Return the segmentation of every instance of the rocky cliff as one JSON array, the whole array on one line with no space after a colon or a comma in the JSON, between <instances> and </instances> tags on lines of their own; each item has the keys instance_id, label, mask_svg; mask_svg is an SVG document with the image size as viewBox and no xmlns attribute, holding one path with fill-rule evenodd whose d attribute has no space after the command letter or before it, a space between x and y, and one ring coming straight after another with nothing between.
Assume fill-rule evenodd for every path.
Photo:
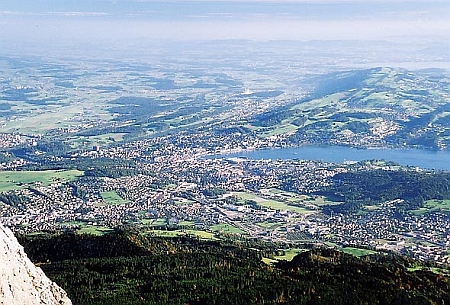
<instances>
[{"instance_id":1,"label":"rocky cliff","mask_svg":"<svg viewBox=\"0 0 450 305\"><path fill-rule=\"evenodd\" d=\"M49 279L40 268L36 267L29 259L13 234L9 229L0 225L0 304L11 305L36 305L41 304L52 305L56 304L63 305L68 305L72 303L67 296L66 292Z\"/></svg>"}]
</instances>

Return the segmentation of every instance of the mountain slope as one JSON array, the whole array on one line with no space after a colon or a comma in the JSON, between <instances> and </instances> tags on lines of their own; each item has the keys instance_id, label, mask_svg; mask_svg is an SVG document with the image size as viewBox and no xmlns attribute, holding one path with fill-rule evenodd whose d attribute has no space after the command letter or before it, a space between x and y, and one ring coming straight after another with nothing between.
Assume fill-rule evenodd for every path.
<instances>
[{"instance_id":1,"label":"mountain slope","mask_svg":"<svg viewBox=\"0 0 450 305\"><path fill-rule=\"evenodd\" d=\"M34 265L28 258L21 246L10 230L0 225L0 277L1 281L0 286L0 304L17 305L29 304L66 305L72 304L64 290L48 279L42 270Z\"/></svg>"},{"instance_id":2,"label":"mountain slope","mask_svg":"<svg viewBox=\"0 0 450 305\"><path fill-rule=\"evenodd\" d=\"M338 72L314 78L314 88L309 99L301 100L277 109L270 109L266 112L254 117L252 124L262 136L279 135L291 144L331 144L370 147L390 146L399 147L418 147L436 149L447 149L450 144L450 77L444 71L427 70L413 71L389 68L376 68L372 69Z\"/></svg>"},{"instance_id":3,"label":"mountain slope","mask_svg":"<svg viewBox=\"0 0 450 305\"><path fill-rule=\"evenodd\" d=\"M120 232L101 237L62 235L46 239L23 239L25 249L41 249L32 253L33 260L43 261L41 243L51 246L53 242L67 251L43 267L48 275L65 287L76 304L100 305L171 304L450 304L450 279L448 275L431 273L422 263L393 254L380 253L360 258L330 249L314 248L297 255L291 262L283 261L270 265L263 263L262 258L272 256L278 251L274 244L267 244L256 241L204 241L186 238L153 238L138 233ZM80 256L78 251L80 244L85 251ZM99 243L110 249L101 249Z\"/></svg>"}]
</instances>

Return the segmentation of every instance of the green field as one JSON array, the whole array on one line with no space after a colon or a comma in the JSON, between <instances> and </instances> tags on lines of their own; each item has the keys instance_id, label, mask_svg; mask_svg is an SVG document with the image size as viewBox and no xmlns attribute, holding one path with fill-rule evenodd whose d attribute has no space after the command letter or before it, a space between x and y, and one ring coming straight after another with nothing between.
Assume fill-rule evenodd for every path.
<instances>
[{"instance_id":1,"label":"green field","mask_svg":"<svg viewBox=\"0 0 450 305\"><path fill-rule=\"evenodd\" d=\"M159 226L163 226L167 225L167 222L165 218L159 218L157 219L142 219L141 222L142 224L147 225L152 227Z\"/></svg>"},{"instance_id":2,"label":"green field","mask_svg":"<svg viewBox=\"0 0 450 305\"><path fill-rule=\"evenodd\" d=\"M123 199L116 191L105 191L107 192L102 192L100 193L102 198L108 206L109 205L118 205L123 204L128 202L128 201Z\"/></svg>"},{"instance_id":3,"label":"green field","mask_svg":"<svg viewBox=\"0 0 450 305\"><path fill-rule=\"evenodd\" d=\"M356 248L352 247L346 247L339 249L343 252L346 253L359 257L373 254L377 253L376 251L365 249Z\"/></svg>"},{"instance_id":4,"label":"green field","mask_svg":"<svg viewBox=\"0 0 450 305\"><path fill-rule=\"evenodd\" d=\"M62 182L73 181L78 177L83 175L85 173L83 171L75 170L48 170L44 171L6 171L0 172L0 192L23 188L28 186L29 184L40 183L44 185L49 185L56 182Z\"/></svg>"},{"instance_id":5,"label":"green field","mask_svg":"<svg viewBox=\"0 0 450 305\"><path fill-rule=\"evenodd\" d=\"M202 231L200 230L186 230L186 232L187 234L196 236L200 238L200 239L211 240L217 240L214 233Z\"/></svg>"},{"instance_id":6,"label":"green field","mask_svg":"<svg viewBox=\"0 0 450 305\"><path fill-rule=\"evenodd\" d=\"M284 191L280 189L275 188L271 188L267 190L268 194L272 195L287 201L290 202L297 202L306 200L310 198L310 197L306 195L302 195L292 192Z\"/></svg>"},{"instance_id":7,"label":"green field","mask_svg":"<svg viewBox=\"0 0 450 305\"><path fill-rule=\"evenodd\" d=\"M280 125L273 129L268 131L261 134L262 137L269 137L271 136L283 134L295 132L298 128L297 126L290 124L286 124L284 125Z\"/></svg>"},{"instance_id":8,"label":"green field","mask_svg":"<svg viewBox=\"0 0 450 305\"><path fill-rule=\"evenodd\" d=\"M450 275L450 269L448 269L444 267L440 268L441 267L428 267L421 265L417 265L419 266L410 267L406 269L411 272L418 271L427 270L431 271L435 274L439 274Z\"/></svg>"},{"instance_id":9,"label":"green field","mask_svg":"<svg viewBox=\"0 0 450 305\"><path fill-rule=\"evenodd\" d=\"M319 196L315 197L310 197L311 202L310 203L314 205L320 206L327 205L338 205L342 203L342 202L331 201L326 199L326 197L322 196ZM305 201L307 201L306 199Z\"/></svg>"},{"instance_id":10,"label":"green field","mask_svg":"<svg viewBox=\"0 0 450 305\"><path fill-rule=\"evenodd\" d=\"M69 128L89 120L95 122L103 120L108 120L112 118L105 110L104 102L94 102L88 98L82 102L76 102L66 103L62 102L60 105L51 107L49 106L43 107L31 106L27 103L17 102L17 105L25 115L15 120L11 120L6 123L4 127L4 132L18 132L32 134L45 134L48 130L58 128ZM81 107L84 111L80 113Z\"/></svg>"},{"instance_id":11,"label":"green field","mask_svg":"<svg viewBox=\"0 0 450 305\"><path fill-rule=\"evenodd\" d=\"M236 196L242 200L242 201L247 200L254 200L256 198L260 198L256 195L251 193L243 192L233 192L232 194Z\"/></svg>"},{"instance_id":12,"label":"green field","mask_svg":"<svg viewBox=\"0 0 450 305\"><path fill-rule=\"evenodd\" d=\"M97 235L101 235L112 232L113 230L110 228L102 226L86 225L82 225L82 227L78 230L77 231L78 234L84 234Z\"/></svg>"},{"instance_id":13,"label":"green field","mask_svg":"<svg viewBox=\"0 0 450 305\"><path fill-rule=\"evenodd\" d=\"M443 268L436 267L432 267L431 270L436 274L443 274L450 275L450 268L442 267Z\"/></svg>"},{"instance_id":14,"label":"green field","mask_svg":"<svg viewBox=\"0 0 450 305\"><path fill-rule=\"evenodd\" d=\"M217 240L217 239L214 234L214 233L198 230L150 230L146 232L150 235L161 237L174 237L190 235L191 236L195 236L201 239L206 240Z\"/></svg>"},{"instance_id":15,"label":"green field","mask_svg":"<svg viewBox=\"0 0 450 305\"><path fill-rule=\"evenodd\" d=\"M262 258L262 262L263 262L268 265L272 265L273 263L277 263L278 261L279 260L264 257Z\"/></svg>"},{"instance_id":16,"label":"green field","mask_svg":"<svg viewBox=\"0 0 450 305\"><path fill-rule=\"evenodd\" d=\"M305 208L294 206L289 205L283 202L267 199L257 196L257 195L245 192L234 192L233 195L235 195L243 201L248 200L252 200L256 202L259 206L271 209L273 210L288 211L294 212L302 214L309 214L314 212Z\"/></svg>"},{"instance_id":17,"label":"green field","mask_svg":"<svg viewBox=\"0 0 450 305\"><path fill-rule=\"evenodd\" d=\"M280 201L285 202L289 205L292 203L296 203L307 206L309 205L313 208L318 208L324 205L336 205L341 204L341 202L329 201L326 197L322 196L312 196L294 193L295 192L290 192L275 188L271 188L267 190L268 195L274 196L280 199Z\"/></svg>"},{"instance_id":18,"label":"green field","mask_svg":"<svg viewBox=\"0 0 450 305\"><path fill-rule=\"evenodd\" d=\"M438 210L443 211L450 211L450 200L429 200L424 202L424 207L434 211Z\"/></svg>"},{"instance_id":19,"label":"green field","mask_svg":"<svg viewBox=\"0 0 450 305\"><path fill-rule=\"evenodd\" d=\"M278 262L283 260L290 261L298 254L302 252L308 251L307 249L297 248L294 248L290 249L281 249L279 250L285 253L282 255L266 257L263 257L262 260L265 264L270 265L271 265Z\"/></svg>"},{"instance_id":20,"label":"green field","mask_svg":"<svg viewBox=\"0 0 450 305\"><path fill-rule=\"evenodd\" d=\"M304 252L309 250L305 249L297 248L294 248L290 249L282 249L283 252L284 250L284 255L276 256L273 258L279 261L280 260L285 260L290 261L299 253Z\"/></svg>"},{"instance_id":21,"label":"green field","mask_svg":"<svg viewBox=\"0 0 450 305\"><path fill-rule=\"evenodd\" d=\"M435 199L433 200L428 200L424 202L423 207L419 208L420 209L413 210L410 212L416 215L422 215L430 212L443 211L449 212L450 210L450 200L439 200Z\"/></svg>"},{"instance_id":22,"label":"green field","mask_svg":"<svg viewBox=\"0 0 450 305\"><path fill-rule=\"evenodd\" d=\"M364 205L363 208L368 211L374 211L380 209L380 207L375 205Z\"/></svg>"},{"instance_id":23,"label":"green field","mask_svg":"<svg viewBox=\"0 0 450 305\"><path fill-rule=\"evenodd\" d=\"M259 226L268 230L273 230L278 228L285 224L284 222L260 222L255 224Z\"/></svg>"},{"instance_id":24,"label":"green field","mask_svg":"<svg viewBox=\"0 0 450 305\"><path fill-rule=\"evenodd\" d=\"M410 212L415 215L418 216L424 215L425 214L431 211L427 208L423 207L420 208L415 210L411 210Z\"/></svg>"},{"instance_id":25,"label":"green field","mask_svg":"<svg viewBox=\"0 0 450 305\"><path fill-rule=\"evenodd\" d=\"M194 227L194 222L192 221L180 221L178 224L178 226L183 227Z\"/></svg>"},{"instance_id":26,"label":"green field","mask_svg":"<svg viewBox=\"0 0 450 305\"><path fill-rule=\"evenodd\" d=\"M211 227L211 230L214 231L225 233L231 233L240 234L244 234L245 232L240 229L233 226L229 224L223 223L225 224L218 224Z\"/></svg>"},{"instance_id":27,"label":"green field","mask_svg":"<svg viewBox=\"0 0 450 305\"><path fill-rule=\"evenodd\" d=\"M152 236L165 237L173 237L182 236L186 235L186 233L180 230L151 230L147 231L147 233Z\"/></svg>"},{"instance_id":28,"label":"green field","mask_svg":"<svg viewBox=\"0 0 450 305\"><path fill-rule=\"evenodd\" d=\"M70 140L71 148L91 148L94 146L98 146L100 147L107 146L115 142L119 142L123 140L125 133L108 133L94 136L79 136Z\"/></svg>"}]
</instances>

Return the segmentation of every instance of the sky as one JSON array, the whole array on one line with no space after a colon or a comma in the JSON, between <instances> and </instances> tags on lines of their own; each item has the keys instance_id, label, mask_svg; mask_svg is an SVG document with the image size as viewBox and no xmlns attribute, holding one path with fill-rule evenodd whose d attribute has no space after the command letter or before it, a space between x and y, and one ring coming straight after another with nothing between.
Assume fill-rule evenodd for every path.
<instances>
[{"instance_id":1,"label":"sky","mask_svg":"<svg viewBox=\"0 0 450 305\"><path fill-rule=\"evenodd\" d=\"M450 0L295 0L267 1L247 0L243 1L233 0L214 1L210 0L189 1L173 0L164 1L144 0L0 0L0 43L44 42L55 43L61 41L84 42L130 39L214 40L221 39L279 40L390 40L395 41L399 39L414 40L445 40L450 38Z\"/></svg>"}]
</instances>

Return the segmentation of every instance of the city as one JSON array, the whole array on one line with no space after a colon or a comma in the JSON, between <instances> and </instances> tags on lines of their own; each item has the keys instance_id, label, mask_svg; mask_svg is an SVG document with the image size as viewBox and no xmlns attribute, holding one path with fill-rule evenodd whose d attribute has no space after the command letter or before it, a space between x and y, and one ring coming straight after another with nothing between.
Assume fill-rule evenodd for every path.
<instances>
[{"instance_id":1,"label":"city","mask_svg":"<svg viewBox=\"0 0 450 305\"><path fill-rule=\"evenodd\" d=\"M431 260L441 263L449 263L449 233L448 208L418 214L413 211L399 216L396 207L403 200L399 199L365 206L359 214L331 214L323 212L323 206L339 204L315 193L323 187L328 185L335 174L353 171L382 169L388 171L423 171L416 168L405 168L382 161L336 164L315 160L253 160L216 154L259 148L280 146L275 137L264 140L248 137L235 130L218 137L213 132L207 133L174 135L133 142L110 148L95 147L90 151L70 156L71 165L87 160L113 160L115 169L123 170L130 166L123 162L132 162L137 174L112 176L79 171L70 180L56 179L47 183L38 182L20 185L14 190L6 192L22 199L16 204L5 204L1 205L2 223L21 233L46 231L77 230L88 227L106 230L125 224L134 224L149 232L157 233L200 236L206 231L210 237L225 234L252 239L260 239L288 244L319 243L334 247L354 246L377 250L389 250L425 260ZM18 166L18 160L2 164L4 170L12 170ZM62 162L63 158L59 157L55 162Z\"/></svg>"}]
</instances>

